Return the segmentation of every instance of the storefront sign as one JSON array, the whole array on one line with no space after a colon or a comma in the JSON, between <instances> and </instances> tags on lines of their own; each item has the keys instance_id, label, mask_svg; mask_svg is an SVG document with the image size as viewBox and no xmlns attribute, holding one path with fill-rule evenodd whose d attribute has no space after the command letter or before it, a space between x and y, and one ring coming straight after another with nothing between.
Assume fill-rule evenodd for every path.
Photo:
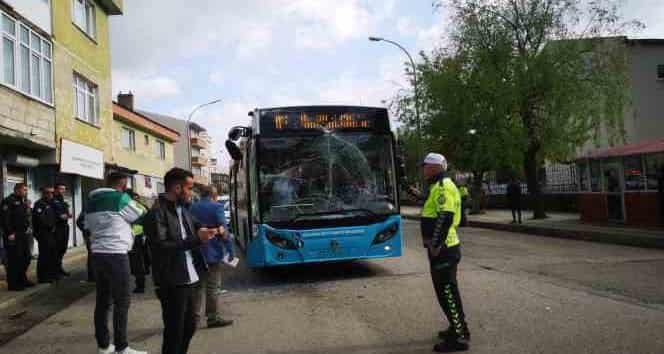
<instances>
[{"instance_id":1,"label":"storefront sign","mask_svg":"<svg viewBox=\"0 0 664 354\"><path fill-rule=\"evenodd\" d=\"M99 150L63 139L61 140L61 160L60 171L63 173L69 173L97 179L103 179L104 167L103 152Z\"/></svg>"}]
</instances>

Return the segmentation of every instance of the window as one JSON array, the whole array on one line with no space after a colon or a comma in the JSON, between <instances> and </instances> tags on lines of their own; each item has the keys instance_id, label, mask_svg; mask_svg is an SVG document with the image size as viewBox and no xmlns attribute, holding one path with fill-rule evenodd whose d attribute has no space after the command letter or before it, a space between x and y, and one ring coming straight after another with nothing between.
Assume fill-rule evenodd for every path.
<instances>
[{"instance_id":1,"label":"window","mask_svg":"<svg viewBox=\"0 0 664 354\"><path fill-rule=\"evenodd\" d=\"M156 154L161 160L165 160L166 159L166 155L165 144L163 141L157 141L155 147L156 145Z\"/></svg>"},{"instance_id":2,"label":"window","mask_svg":"<svg viewBox=\"0 0 664 354\"><path fill-rule=\"evenodd\" d=\"M135 131L124 127L122 127L122 146L123 148L131 151L135 151Z\"/></svg>"},{"instance_id":3,"label":"window","mask_svg":"<svg viewBox=\"0 0 664 354\"><path fill-rule=\"evenodd\" d=\"M77 27L78 27L89 36L92 38L96 38L96 20L95 7L91 1L87 0L73 0L73 21Z\"/></svg>"},{"instance_id":4,"label":"window","mask_svg":"<svg viewBox=\"0 0 664 354\"><path fill-rule=\"evenodd\" d=\"M657 66L657 79L660 80L664 80L664 64L661 64Z\"/></svg>"},{"instance_id":5,"label":"window","mask_svg":"<svg viewBox=\"0 0 664 354\"><path fill-rule=\"evenodd\" d=\"M149 144L149 137L148 135L144 135L144 143L147 147Z\"/></svg>"},{"instance_id":6,"label":"window","mask_svg":"<svg viewBox=\"0 0 664 354\"><path fill-rule=\"evenodd\" d=\"M99 110L98 87L93 83L87 80L81 76L75 73L74 76L74 81L73 85L75 117L81 120L94 125L99 125Z\"/></svg>"},{"instance_id":7,"label":"window","mask_svg":"<svg viewBox=\"0 0 664 354\"><path fill-rule=\"evenodd\" d=\"M202 171L201 167L195 166L193 167L192 168L192 174L194 174L196 176L200 176L202 175Z\"/></svg>"},{"instance_id":8,"label":"window","mask_svg":"<svg viewBox=\"0 0 664 354\"><path fill-rule=\"evenodd\" d=\"M664 184L664 153L658 153L656 154L645 155L646 162L647 186L649 190L658 190L659 186L659 180L662 179Z\"/></svg>"},{"instance_id":9,"label":"window","mask_svg":"<svg viewBox=\"0 0 664 354\"><path fill-rule=\"evenodd\" d=\"M594 192L600 192L602 191L601 182L601 176L600 161L596 160L590 163L590 175L591 191Z\"/></svg>"},{"instance_id":10,"label":"window","mask_svg":"<svg viewBox=\"0 0 664 354\"><path fill-rule=\"evenodd\" d=\"M192 157L200 157L201 155L201 150L197 148L193 148L192 147L191 152Z\"/></svg>"},{"instance_id":11,"label":"window","mask_svg":"<svg viewBox=\"0 0 664 354\"><path fill-rule=\"evenodd\" d=\"M46 40L23 24L4 13L0 12L0 52L0 82L44 102L51 104L53 99L52 95L52 50L51 43Z\"/></svg>"},{"instance_id":12,"label":"window","mask_svg":"<svg viewBox=\"0 0 664 354\"><path fill-rule=\"evenodd\" d=\"M625 189L625 190L629 191L633 191L644 190L645 186L645 182L642 163L641 156L632 156L624 158Z\"/></svg>"}]
</instances>

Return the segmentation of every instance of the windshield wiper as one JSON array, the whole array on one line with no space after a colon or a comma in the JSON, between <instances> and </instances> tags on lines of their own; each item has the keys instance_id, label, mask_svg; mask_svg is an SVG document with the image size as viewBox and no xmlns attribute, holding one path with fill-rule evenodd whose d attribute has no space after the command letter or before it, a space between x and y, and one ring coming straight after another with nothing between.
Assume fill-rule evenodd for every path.
<instances>
[{"instance_id":1,"label":"windshield wiper","mask_svg":"<svg viewBox=\"0 0 664 354\"><path fill-rule=\"evenodd\" d=\"M324 216L327 215L341 214L357 212L363 212L367 214L371 217L379 217L379 215L372 211L368 209L360 208L355 208L351 209L339 209L330 211L320 212L301 214L291 220L294 222L304 217Z\"/></svg>"}]
</instances>

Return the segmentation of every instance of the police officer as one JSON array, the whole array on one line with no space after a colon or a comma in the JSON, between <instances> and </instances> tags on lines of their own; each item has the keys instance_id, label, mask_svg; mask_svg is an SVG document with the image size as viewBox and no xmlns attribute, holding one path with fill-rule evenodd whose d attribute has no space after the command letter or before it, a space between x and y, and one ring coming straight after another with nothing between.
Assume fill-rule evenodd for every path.
<instances>
[{"instance_id":1,"label":"police officer","mask_svg":"<svg viewBox=\"0 0 664 354\"><path fill-rule=\"evenodd\" d=\"M436 153L431 153L426 156L423 164L424 174L429 186L427 195L423 195L413 187L410 188L410 193L425 202L422 210L421 229L424 245L428 250L431 274L437 297L449 324L449 329L439 332L442 342L434 346L434 352L447 352L464 351L469 348L470 334L466 323L460 294L457 283L457 266L461 258L460 243L457 230L461 217L461 199L459 191L453 181L444 175L447 169L447 162L444 156Z\"/></svg>"},{"instance_id":2,"label":"police officer","mask_svg":"<svg viewBox=\"0 0 664 354\"><path fill-rule=\"evenodd\" d=\"M27 198L28 189L25 183L20 183L14 186L14 193L3 200L1 204L2 218L3 239L7 254L7 265L6 263L8 290L13 291L21 291L28 287L36 285L27 279L26 273L31 260L31 251L29 247L30 211L30 207Z\"/></svg>"},{"instance_id":3,"label":"police officer","mask_svg":"<svg viewBox=\"0 0 664 354\"><path fill-rule=\"evenodd\" d=\"M37 266L37 275L39 283L50 283L56 280L59 276L57 260L56 233L56 226L57 218L56 213L53 207L54 191L54 187L44 187L42 190L42 198L37 201L34 206L32 216L32 220L35 237L38 243L39 251Z\"/></svg>"},{"instance_id":4,"label":"police officer","mask_svg":"<svg viewBox=\"0 0 664 354\"><path fill-rule=\"evenodd\" d=\"M68 203L65 202L64 197L66 190L65 184L61 183L56 183L54 191L53 207L57 215L56 229L57 266L59 275L69 276L70 274L63 269L63 258L67 251L69 240L69 221L71 215Z\"/></svg>"}]
</instances>

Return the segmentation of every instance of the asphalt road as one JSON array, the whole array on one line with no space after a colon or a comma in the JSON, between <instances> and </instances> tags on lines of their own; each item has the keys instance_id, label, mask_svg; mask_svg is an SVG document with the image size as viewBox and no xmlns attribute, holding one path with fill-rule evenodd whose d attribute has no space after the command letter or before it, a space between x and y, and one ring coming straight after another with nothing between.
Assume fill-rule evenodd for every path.
<instances>
[{"instance_id":1,"label":"asphalt road","mask_svg":"<svg viewBox=\"0 0 664 354\"><path fill-rule=\"evenodd\" d=\"M473 340L470 353L664 353L664 251L643 249L498 232L478 229L462 229L463 255L459 276L462 295ZM255 271L243 268L226 272L224 286L230 292L221 298L224 316L237 320L234 327L199 331L192 344L191 353L428 353L435 342L435 332L447 326L433 294L424 251L419 245L417 224L406 220L404 256L400 259L291 267L267 271ZM1 348L1 353L93 353L95 349L92 326L93 295L87 295ZM133 298L130 316L130 343L158 354L160 348L161 322L159 304L152 293Z\"/></svg>"}]
</instances>

